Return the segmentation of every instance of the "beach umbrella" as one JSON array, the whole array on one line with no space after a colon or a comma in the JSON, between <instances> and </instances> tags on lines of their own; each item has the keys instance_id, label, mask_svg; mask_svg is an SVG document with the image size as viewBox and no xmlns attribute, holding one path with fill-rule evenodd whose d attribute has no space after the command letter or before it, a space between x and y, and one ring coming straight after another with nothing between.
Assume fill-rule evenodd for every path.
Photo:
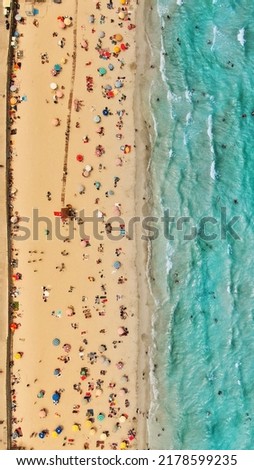
<instances>
[{"instance_id":1,"label":"beach umbrella","mask_svg":"<svg viewBox=\"0 0 254 470\"><path fill-rule=\"evenodd\" d=\"M16 323L11 323L10 326L11 331L16 331L14 330L18 329L18 324Z\"/></svg>"},{"instance_id":2,"label":"beach umbrella","mask_svg":"<svg viewBox=\"0 0 254 470\"><path fill-rule=\"evenodd\" d=\"M127 449L127 445L126 442L122 441L120 445L120 450L126 450Z\"/></svg>"},{"instance_id":3,"label":"beach umbrella","mask_svg":"<svg viewBox=\"0 0 254 470\"><path fill-rule=\"evenodd\" d=\"M56 312L56 314L58 317L62 315L62 310L58 309Z\"/></svg>"},{"instance_id":4,"label":"beach umbrella","mask_svg":"<svg viewBox=\"0 0 254 470\"><path fill-rule=\"evenodd\" d=\"M121 390L120 388L119 394L120 396L124 396L127 392L127 389L123 388Z\"/></svg>"},{"instance_id":5,"label":"beach umbrella","mask_svg":"<svg viewBox=\"0 0 254 470\"><path fill-rule=\"evenodd\" d=\"M127 4L126 3L126 0L120 0L120 4L123 5Z\"/></svg>"},{"instance_id":6,"label":"beach umbrella","mask_svg":"<svg viewBox=\"0 0 254 470\"><path fill-rule=\"evenodd\" d=\"M116 166L122 166L123 163L121 158L118 158L115 160Z\"/></svg>"},{"instance_id":7,"label":"beach umbrella","mask_svg":"<svg viewBox=\"0 0 254 470\"><path fill-rule=\"evenodd\" d=\"M96 398L97 397L101 396L103 392L102 391L101 389L96 389L95 394Z\"/></svg>"},{"instance_id":8,"label":"beach umbrella","mask_svg":"<svg viewBox=\"0 0 254 470\"><path fill-rule=\"evenodd\" d=\"M125 330L124 327L119 327L117 331L118 335L121 336L124 334L125 334Z\"/></svg>"},{"instance_id":9,"label":"beach umbrella","mask_svg":"<svg viewBox=\"0 0 254 470\"><path fill-rule=\"evenodd\" d=\"M108 66L108 69L112 71L113 69L114 71L114 65L110 63Z\"/></svg>"},{"instance_id":10,"label":"beach umbrella","mask_svg":"<svg viewBox=\"0 0 254 470\"><path fill-rule=\"evenodd\" d=\"M63 21L59 21L59 26L61 29L65 29L66 26L64 22Z\"/></svg>"},{"instance_id":11,"label":"beach umbrella","mask_svg":"<svg viewBox=\"0 0 254 470\"><path fill-rule=\"evenodd\" d=\"M40 410L39 413L39 417L41 418L45 418L47 416L47 412L45 408L44 408Z\"/></svg>"},{"instance_id":12,"label":"beach umbrella","mask_svg":"<svg viewBox=\"0 0 254 470\"><path fill-rule=\"evenodd\" d=\"M61 434L63 430L63 426L59 426L61 425L57 426L57 429L56 427L55 431L57 434Z\"/></svg>"},{"instance_id":13,"label":"beach umbrella","mask_svg":"<svg viewBox=\"0 0 254 470\"><path fill-rule=\"evenodd\" d=\"M105 36L105 32L104 31L100 31L98 35L100 39L101 38L104 38Z\"/></svg>"},{"instance_id":14,"label":"beach umbrella","mask_svg":"<svg viewBox=\"0 0 254 470\"><path fill-rule=\"evenodd\" d=\"M121 378L121 382L123 383L127 383L128 381L128 376L127 375L123 375Z\"/></svg>"},{"instance_id":15,"label":"beach umbrella","mask_svg":"<svg viewBox=\"0 0 254 470\"><path fill-rule=\"evenodd\" d=\"M68 17L64 19L64 23L66 26L70 26L72 23L71 19Z\"/></svg>"},{"instance_id":16,"label":"beach umbrella","mask_svg":"<svg viewBox=\"0 0 254 470\"><path fill-rule=\"evenodd\" d=\"M78 187L78 191L80 195L81 194L83 193L85 189L84 185L80 184Z\"/></svg>"},{"instance_id":17,"label":"beach umbrella","mask_svg":"<svg viewBox=\"0 0 254 470\"><path fill-rule=\"evenodd\" d=\"M60 339L59 338L55 338L52 340L52 344L55 346L58 346L60 343Z\"/></svg>"},{"instance_id":18,"label":"beach umbrella","mask_svg":"<svg viewBox=\"0 0 254 470\"><path fill-rule=\"evenodd\" d=\"M55 431L54 430L51 434L52 438L57 438L58 437L58 433Z\"/></svg>"},{"instance_id":19,"label":"beach umbrella","mask_svg":"<svg viewBox=\"0 0 254 470\"><path fill-rule=\"evenodd\" d=\"M105 86L104 85L104 89L109 91L112 90L112 86L108 84Z\"/></svg>"},{"instance_id":20,"label":"beach umbrella","mask_svg":"<svg viewBox=\"0 0 254 470\"><path fill-rule=\"evenodd\" d=\"M66 310L66 315L68 316L72 316L74 311L73 307L68 307Z\"/></svg>"},{"instance_id":21,"label":"beach umbrella","mask_svg":"<svg viewBox=\"0 0 254 470\"><path fill-rule=\"evenodd\" d=\"M12 218L11 216L11 222L12 224L16 224L18 222L18 218L15 214Z\"/></svg>"},{"instance_id":22,"label":"beach umbrella","mask_svg":"<svg viewBox=\"0 0 254 470\"><path fill-rule=\"evenodd\" d=\"M80 244L81 244L82 247L86 247L87 245L86 240L81 240Z\"/></svg>"},{"instance_id":23,"label":"beach umbrella","mask_svg":"<svg viewBox=\"0 0 254 470\"><path fill-rule=\"evenodd\" d=\"M61 371L60 368L56 368L56 370L55 368L53 372L54 376L59 376Z\"/></svg>"},{"instance_id":24,"label":"beach umbrella","mask_svg":"<svg viewBox=\"0 0 254 470\"><path fill-rule=\"evenodd\" d=\"M16 431L15 430L12 434L12 439L17 439L19 436L18 432Z\"/></svg>"},{"instance_id":25,"label":"beach umbrella","mask_svg":"<svg viewBox=\"0 0 254 470\"><path fill-rule=\"evenodd\" d=\"M61 121L57 118L53 118L52 121L52 125L55 127L59 126L60 122Z\"/></svg>"},{"instance_id":26,"label":"beach umbrella","mask_svg":"<svg viewBox=\"0 0 254 470\"><path fill-rule=\"evenodd\" d=\"M22 353L18 352L14 354L14 358L17 360L21 359L22 357Z\"/></svg>"},{"instance_id":27,"label":"beach umbrella","mask_svg":"<svg viewBox=\"0 0 254 470\"><path fill-rule=\"evenodd\" d=\"M52 399L54 402L58 402L60 398L60 394L57 392L56 392L52 395Z\"/></svg>"},{"instance_id":28,"label":"beach umbrella","mask_svg":"<svg viewBox=\"0 0 254 470\"><path fill-rule=\"evenodd\" d=\"M90 15L88 19L89 23L94 23L95 19L94 15Z\"/></svg>"},{"instance_id":29,"label":"beach umbrella","mask_svg":"<svg viewBox=\"0 0 254 470\"><path fill-rule=\"evenodd\" d=\"M53 81L50 85L50 87L52 90L56 90L58 87L58 85L54 82Z\"/></svg>"},{"instance_id":30,"label":"beach umbrella","mask_svg":"<svg viewBox=\"0 0 254 470\"><path fill-rule=\"evenodd\" d=\"M123 40L123 36L120 34L115 34L113 37L116 41L121 42Z\"/></svg>"},{"instance_id":31,"label":"beach umbrella","mask_svg":"<svg viewBox=\"0 0 254 470\"><path fill-rule=\"evenodd\" d=\"M66 353L69 353L71 349L71 345L70 344L67 344L63 345L63 348Z\"/></svg>"},{"instance_id":32,"label":"beach umbrella","mask_svg":"<svg viewBox=\"0 0 254 470\"><path fill-rule=\"evenodd\" d=\"M104 67L100 67L98 70L100 76L104 76L107 72L107 71Z\"/></svg>"},{"instance_id":33,"label":"beach umbrella","mask_svg":"<svg viewBox=\"0 0 254 470\"><path fill-rule=\"evenodd\" d=\"M90 175L91 174L87 171L85 171L81 174L85 177L89 177Z\"/></svg>"},{"instance_id":34,"label":"beach umbrella","mask_svg":"<svg viewBox=\"0 0 254 470\"><path fill-rule=\"evenodd\" d=\"M82 156L84 155L79 154L76 156L76 160L79 162L83 162L84 157Z\"/></svg>"},{"instance_id":35,"label":"beach umbrella","mask_svg":"<svg viewBox=\"0 0 254 470\"><path fill-rule=\"evenodd\" d=\"M17 104L17 99L15 97L11 97L10 102L11 105L13 106Z\"/></svg>"},{"instance_id":36,"label":"beach umbrella","mask_svg":"<svg viewBox=\"0 0 254 470\"><path fill-rule=\"evenodd\" d=\"M127 419L125 415L121 415L119 419L120 424L121 423L124 423L126 420Z\"/></svg>"},{"instance_id":37,"label":"beach umbrella","mask_svg":"<svg viewBox=\"0 0 254 470\"><path fill-rule=\"evenodd\" d=\"M118 54L118 52L119 54L121 50L119 46L115 46L113 49L114 53Z\"/></svg>"},{"instance_id":38,"label":"beach umbrella","mask_svg":"<svg viewBox=\"0 0 254 470\"><path fill-rule=\"evenodd\" d=\"M40 390L37 394L38 399L39 398L43 398L45 394L45 391L44 390Z\"/></svg>"},{"instance_id":39,"label":"beach umbrella","mask_svg":"<svg viewBox=\"0 0 254 470\"><path fill-rule=\"evenodd\" d=\"M125 18L125 13L122 11L121 11L118 16L120 20L121 19L124 20Z\"/></svg>"},{"instance_id":40,"label":"beach umbrella","mask_svg":"<svg viewBox=\"0 0 254 470\"><path fill-rule=\"evenodd\" d=\"M106 433L102 433L100 436L100 440L103 441L105 441L107 438L107 434Z\"/></svg>"},{"instance_id":41,"label":"beach umbrella","mask_svg":"<svg viewBox=\"0 0 254 470\"><path fill-rule=\"evenodd\" d=\"M41 439L45 438L46 434L45 431L41 431L38 435L39 438Z\"/></svg>"},{"instance_id":42,"label":"beach umbrella","mask_svg":"<svg viewBox=\"0 0 254 470\"><path fill-rule=\"evenodd\" d=\"M62 98L64 95L62 91L60 90L59 89L56 93L56 95L58 98Z\"/></svg>"},{"instance_id":43,"label":"beach umbrella","mask_svg":"<svg viewBox=\"0 0 254 470\"><path fill-rule=\"evenodd\" d=\"M105 414L103 413L99 413L97 417L98 422L99 421L103 421L105 418Z\"/></svg>"},{"instance_id":44,"label":"beach umbrella","mask_svg":"<svg viewBox=\"0 0 254 470\"><path fill-rule=\"evenodd\" d=\"M102 112L104 116L108 116L109 112L108 108L104 108Z\"/></svg>"},{"instance_id":45,"label":"beach umbrella","mask_svg":"<svg viewBox=\"0 0 254 470\"><path fill-rule=\"evenodd\" d=\"M96 429L95 428L91 428L89 434L89 435L93 436L91 435L95 435L96 431Z\"/></svg>"},{"instance_id":46,"label":"beach umbrella","mask_svg":"<svg viewBox=\"0 0 254 470\"><path fill-rule=\"evenodd\" d=\"M92 168L90 165L86 165L84 169L85 169L85 171L89 172L93 169Z\"/></svg>"},{"instance_id":47,"label":"beach umbrella","mask_svg":"<svg viewBox=\"0 0 254 470\"><path fill-rule=\"evenodd\" d=\"M10 88L11 93L12 92L15 92L17 90L17 86L16 85L12 85Z\"/></svg>"},{"instance_id":48,"label":"beach umbrella","mask_svg":"<svg viewBox=\"0 0 254 470\"><path fill-rule=\"evenodd\" d=\"M122 51L128 50L127 49L127 48L125 44L123 43L122 42L121 46L120 46Z\"/></svg>"},{"instance_id":49,"label":"beach umbrella","mask_svg":"<svg viewBox=\"0 0 254 470\"><path fill-rule=\"evenodd\" d=\"M95 186L97 190L99 190L101 186L101 183L97 181L94 183L94 187Z\"/></svg>"},{"instance_id":50,"label":"beach umbrella","mask_svg":"<svg viewBox=\"0 0 254 470\"><path fill-rule=\"evenodd\" d=\"M54 70L58 72L59 72L63 69L62 68L60 64L55 64L54 66Z\"/></svg>"},{"instance_id":51,"label":"beach umbrella","mask_svg":"<svg viewBox=\"0 0 254 470\"><path fill-rule=\"evenodd\" d=\"M119 269L121 267L121 263L119 261L115 261L113 265L113 266L115 269Z\"/></svg>"},{"instance_id":52,"label":"beach umbrella","mask_svg":"<svg viewBox=\"0 0 254 470\"><path fill-rule=\"evenodd\" d=\"M15 20L19 22L20 21L22 20L22 16L18 14L15 15Z\"/></svg>"},{"instance_id":53,"label":"beach umbrella","mask_svg":"<svg viewBox=\"0 0 254 470\"><path fill-rule=\"evenodd\" d=\"M115 87L118 88L119 88L123 87L123 83L119 80L118 79L115 83Z\"/></svg>"},{"instance_id":54,"label":"beach umbrella","mask_svg":"<svg viewBox=\"0 0 254 470\"><path fill-rule=\"evenodd\" d=\"M87 376L87 372L88 372L86 367L82 367L80 371L80 376Z\"/></svg>"},{"instance_id":55,"label":"beach umbrella","mask_svg":"<svg viewBox=\"0 0 254 470\"><path fill-rule=\"evenodd\" d=\"M91 428L92 424L92 421L90 420L86 420L85 423L85 427L87 428Z\"/></svg>"},{"instance_id":56,"label":"beach umbrella","mask_svg":"<svg viewBox=\"0 0 254 470\"><path fill-rule=\"evenodd\" d=\"M63 57L61 59L61 64L65 64L67 61L67 59Z\"/></svg>"},{"instance_id":57,"label":"beach umbrella","mask_svg":"<svg viewBox=\"0 0 254 470\"><path fill-rule=\"evenodd\" d=\"M72 431L76 432L80 430L80 426L77 424L73 424L72 427Z\"/></svg>"},{"instance_id":58,"label":"beach umbrella","mask_svg":"<svg viewBox=\"0 0 254 470\"><path fill-rule=\"evenodd\" d=\"M101 344L98 349L100 353L101 352L102 353L106 351L107 348L106 347L104 344Z\"/></svg>"},{"instance_id":59,"label":"beach umbrella","mask_svg":"<svg viewBox=\"0 0 254 470\"><path fill-rule=\"evenodd\" d=\"M99 123L101 121L101 117L98 115L93 118L93 119L95 123Z\"/></svg>"}]
</instances>

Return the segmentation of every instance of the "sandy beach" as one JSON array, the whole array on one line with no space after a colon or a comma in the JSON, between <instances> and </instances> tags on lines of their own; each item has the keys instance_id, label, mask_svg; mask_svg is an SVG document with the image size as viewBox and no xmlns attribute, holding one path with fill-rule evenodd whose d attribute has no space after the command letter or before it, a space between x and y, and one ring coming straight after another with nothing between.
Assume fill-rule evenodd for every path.
<instances>
[{"instance_id":1,"label":"sandy beach","mask_svg":"<svg viewBox=\"0 0 254 470\"><path fill-rule=\"evenodd\" d=\"M11 447L21 449L140 449L146 446L147 388L141 385L146 384L149 322L138 316L140 299L136 288L145 282L142 278L144 256L138 257L134 230L129 222L141 207L135 196L135 180L139 175L136 160L143 157L136 152L133 103L136 68L136 35L135 18L137 6L132 1L103 4L77 1L71 2L35 4L38 11L34 17L28 17L22 3L17 21L17 44L10 86L11 152L12 183L11 191L12 257L13 276L11 314L12 347L11 370L11 398L12 414ZM137 196L142 200L144 190L142 186ZM140 264L136 270L137 259Z\"/></svg>"}]
</instances>

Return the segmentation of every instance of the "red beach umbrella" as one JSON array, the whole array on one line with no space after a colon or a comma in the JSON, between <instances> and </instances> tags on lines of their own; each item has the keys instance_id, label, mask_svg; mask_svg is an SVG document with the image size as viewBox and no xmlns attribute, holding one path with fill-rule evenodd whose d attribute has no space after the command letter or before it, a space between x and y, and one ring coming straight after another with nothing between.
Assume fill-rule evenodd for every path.
<instances>
[{"instance_id":1,"label":"red beach umbrella","mask_svg":"<svg viewBox=\"0 0 254 470\"><path fill-rule=\"evenodd\" d=\"M10 324L10 328L12 332L13 330L13 332L18 329L18 324L17 324L13 322L13 323Z\"/></svg>"},{"instance_id":2,"label":"red beach umbrella","mask_svg":"<svg viewBox=\"0 0 254 470\"><path fill-rule=\"evenodd\" d=\"M79 162L83 162L84 158L83 155L79 154L76 156L76 160Z\"/></svg>"}]
</instances>

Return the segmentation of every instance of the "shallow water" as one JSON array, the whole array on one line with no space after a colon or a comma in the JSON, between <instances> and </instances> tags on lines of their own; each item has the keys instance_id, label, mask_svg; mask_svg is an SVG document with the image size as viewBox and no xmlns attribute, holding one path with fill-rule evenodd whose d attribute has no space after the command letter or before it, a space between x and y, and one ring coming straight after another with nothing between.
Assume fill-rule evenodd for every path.
<instances>
[{"instance_id":1,"label":"shallow water","mask_svg":"<svg viewBox=\"0 0 254 470\"><path fill-rule=\"evenodd\" d=\"M250 114L254 109L254 4L248 0L156 0L162 27L162 49L167 55L161 55L161 84L153 83L151 104L155 122L155 137L151 165L151 175L153 190L154 212L161 216L166 208L175 219L166 232L174 240L167 240L160 229L160 238L152 242L151 275L155 280L152 285L157 307L154 317L154 346L153 361L157 367L152 379L154 384L154 396L150 419L150 447L159 449L254 449L254 283L254 263L253 259L254 241L252 213L254 202L254 117ZM236 234L225 231L225 226L235 215L240 218L233 226ZM178 219L183 216L191 218L186 221Z\"/></svg>"}]
</instances>

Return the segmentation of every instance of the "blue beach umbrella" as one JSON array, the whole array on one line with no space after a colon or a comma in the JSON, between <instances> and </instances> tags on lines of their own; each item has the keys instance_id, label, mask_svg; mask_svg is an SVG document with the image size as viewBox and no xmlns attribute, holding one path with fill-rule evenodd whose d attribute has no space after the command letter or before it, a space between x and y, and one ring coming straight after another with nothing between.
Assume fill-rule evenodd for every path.
<instances>
[{"instance_id":1,"label":"blue beach umbrella","mask_svg":"<svg viewBox=\"0 0 254 470\"><path fill-rule=\"evenodd\" d=\"M108 116L109 114L109 109L108 108L104 108L102 112L104 116Z\"/></svg>"},{"instance_id":2,"label":"blue beach umbrella","mask_svg":"<svg viewBox=\"0 0 254 470\"><path fill-rule=\"evenodd\" d=\"M115 87L117 88L121 88L123 85L121 81L119 80L118 79L115 83Z\"/></svg>"},{"instance_id":3,"label":"blue beach umbrella","mask_svg":"<svg viewBox=\"0 0 254 470\"><path fill-rule=\"evenodd\" d=\"M104 76L107 72L107 71L104 67L100 67L98 70L100 76Z\"/></svg>"},{"instance_id":4,"label":"blue beach umbrella","mask_svg":"<svg viewBox=\"0 0 254 470\"><path fill-rule=\"evenodd\" d=\"M101 413L100 412L98 416L97 417L97 418L99 421L103 421L105 418L105 414Z\"/></svg>"},{"instance_id":5,"label":"blue beach umbrella","mask_svg":"<svg viewBox=\"0 0 254 470\"><path fill-rule=\"evenodd\" d=\"M58 426L55 430L57 434L61 434L63 430L63 427L62 426Z\"/></svg>"},{"instance_id":6,"label":"blue beach umbrella","mask_svg":"<svg viewBox=\"0 0 254 470\"><path fill-rule=\"evenodd\" d=\"M60 345L60 339L58 338L54 338L52 342L53 345L56 346Z\"/></svg>"},{"instance_id":7,"label":"blue beach umbrella","mask_svg":"<svg viewBox=\"0 0 254 470\"><path fill-rule=\"evenodd\" d=\"M45 431L41 431L38 435L39 438L41 439L45 438L46 434Z\"/></svg>"},{"instance_id":8,"label":"blue beach umbrella","mask_svg":"<svg viewBox=\"0 0 254 470\"><path fill-rule=\"evenodd\" d=\"M60 399L60 394L57 392L55 392L52 396L53 403L54 402L58 402Z\"/></svg>"},{"instance_id":9,"label":"blue beach umbrella","mask_svg":"<svg viewBox=\"0 0 254 470\"><path fill-rule=\"evenodd\" d=\"M61 371L59 368L56 368L53 373L55 376L59 376Z\"/></svg>"},{"instance_id":10,"label":"blue beach umbrella","mask_svg":"<svg viewBox=\"0 0 254 470\"><path fill-rule=\"evenodd\" d=\"M58 72L60 72L62 68L60 64L55 64L54 66L54 70Z\"/></svg>"},{"instance_id":11,"label":"blue beach umbrella","mask_svg":"<svg viewBox=\"0 0 254 470\"><path fill-rule=\"evenodd\" d=\"M113 266L115 269L119 269L121 267L121 263L119 261L115 261L113 265Z\"/></svg>"},{"instance_id":12,"label":"blue beach umbrella","mask_svg":"<svg viewBox=\"0 0 254 470\"><path fill-rule=\"evenodd\" d=\"M38 398L43 398L45 394L44 390L40 390L37 395Z\"/></svg>"},{"instance_id":13,"label":"blue beach umbrella","mask_svg":"<svg viewBox=\"0 0 254 470\"><path fill-rule=\"evenodd\" d=\"M113 69L114 71L114 65L110 63L108 66L108 69L112 71Z\"/></svg>"}]
</instances>

